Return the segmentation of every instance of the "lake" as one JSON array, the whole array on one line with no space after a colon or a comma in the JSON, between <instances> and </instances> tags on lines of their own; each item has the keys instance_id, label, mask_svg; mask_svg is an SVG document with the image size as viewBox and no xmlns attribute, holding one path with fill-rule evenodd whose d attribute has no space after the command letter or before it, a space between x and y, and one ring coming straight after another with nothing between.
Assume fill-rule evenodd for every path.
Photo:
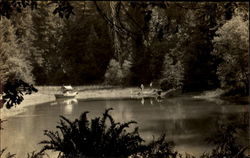
<instances>
[{"instance_id":1,"label":"lake","mask_svg":"<svg viewBox=\"0 0 250 158\"><path fill-rule=\"evenodd\" d=\"M196 99L195 100L191 94L162 100L150 99L120 99L88 101L81 99L62 100L29 106L25 112L9 118L4 124L4 129L1 134L1 148L8 147L8 151L12 153L16 153L17 157L21 157L34 150L39 150L42 146L37 144L46 138L43 134L44 129L54 130L59 120L59 116L63 115L72 120L79 117L82 112L89 111L89 118L93 118L96 116L101 116L105 109L113 107L114 109L111 113L116 121L124 122L134 120L138 122L139 130L143 138L147 141L152 140L154 136L156 138L162 134L166 133L167 138L175 142L177 150L183 153L187 152L193 155L199 155L212 148L203 140L215 131L218 124L225 123L231 121L238 121L248 123L249 117L249 106L216 99L208 101L209 100ZM247 132L243 139L247 140Z\"/></svg>"}]
</instances>

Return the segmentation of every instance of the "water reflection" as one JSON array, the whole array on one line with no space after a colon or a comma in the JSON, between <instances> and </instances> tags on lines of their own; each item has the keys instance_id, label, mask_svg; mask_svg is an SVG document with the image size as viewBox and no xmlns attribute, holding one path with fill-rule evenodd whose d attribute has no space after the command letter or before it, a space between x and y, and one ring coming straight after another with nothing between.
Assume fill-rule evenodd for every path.
<instances>
[{"instance_id":1,"label":"water reflection","mask_svg":"<svg viewBox=\"0 0 250 158\"><path fill-rule=\"evenodd\" d=\"M150 98L150 104L153 105L154 103L152 98Z\"/></svg>"},{"instance_id":2,"label":"water reflection","mask_svg":"<svg viewBox=\"0 0 250 158\"><path fill-rule=\"evenodd\" d=\"M78 103L77 99L73 98L74 99L58 99L56 100L57 104L63 107L64 113L64 114L68 115L72 113L73 111L74 105L77 104L78 104Z\"/></svg>"},{"instance_id":3,"label":"water reflection","mask_svg":"<svg viewBox=\"0 0 250 158\"><path fill-rule=\"evenodd\" d=\"M145 104L145 100L149 100L150 104L150 105L154 105L155 103L159 103L163 102L164 99L163 98L158 96L159 97L154 97L146 98L142 97L141 100L141 104L144 105Z\"/></svg>"},{"instance_id":4,"label":"water reflection","mask_svg":"<svg viewBox=\"0 0 250 158\"><path fill-rule=\"evenodd\" d=\"M228 102L213 102L199 99L195 99L189 96L183 96L171 98L161 99L153 98L138 100L133 99L127 100L114 100L88 101L72 99L62 100L56 100L55 102L47 103L29 107L26 112L9 119L5 124L2 132L1 143L4 147L8 147L9 151L13 153L17 153L20 157L25 156L27 152L41 148L36 144L44 139L43 132L44 129L55 130L60 115L67 115L66 117L72 120L79 117L83 111L90 111L89 118L93 118L97 116L101 116L105 109L113 107L114 109L111 113L115 120L115 121L124 122L134 120L138 122L139 130L142 136L146 140L152 140L153 136L157 137L164 132L169 140L173 140L177 145L177 149L189 152L190 154L197 155L201 154L208 146L203 140L215 130L218 124L225 123L232 121L247 122L249 121L249 106L240 104L236 104Z\"/></svg>"},{"instance_id":5,"label":"water reflection","mask_svg":"<svg viewBox=\"0 0 250 158\"><path fill-rule=\"evenodd\" d=\"M143 97L141 100L141 104L144 105L145 101Z\"/></svg>"}]
</instances>

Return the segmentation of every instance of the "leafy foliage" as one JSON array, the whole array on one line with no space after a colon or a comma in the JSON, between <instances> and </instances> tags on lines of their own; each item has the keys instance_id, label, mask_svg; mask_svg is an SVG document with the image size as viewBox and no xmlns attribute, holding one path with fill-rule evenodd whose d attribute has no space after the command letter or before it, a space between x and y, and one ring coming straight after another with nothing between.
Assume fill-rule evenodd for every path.
<instances>
[{"instance_id":1,"label":"leafy foliage","mask_svg":"<svg viewBox=\"0 0 250 158\"><path fill-rule=\"evenodd\" d=\"M222 158L226 157L230 158L233 157L244 158L247 156L243 153L247 150L248 147L240 145L237 141L239 138L237 134L239 133L239 130L247 130L247 125L237 124L230 123L230 124L225 125L221 125L213 135L206 139L207 142L212 144L216 146L215 147L210 154L206 154L206 156L204 155L205 157L216 158Z\"/></svg>"},{"instance_id":2,"label":"leafy foliage","mask_svg":"<svg viewBox=\"0 0 250 158\"><path fill-rule=\"evenodd\" d=\"M149 158L186 158L195 157L188 154L184 156L173 149L175 146L173 142L169 142L164 134L157 139L145 144L139 133L138 127L131 131L129 128L131 124L135 124L137 122L132 121L124 123L116 122L109 113L112 108L105 111L102 117L97 117L90 120L86 117L88 112L84 112L79 118L72 121L62 116L59 123L56 127L59 130L55 132L46 130L43 133L50 139L39 143L43 145L43 149L39 152L35 152L29 153L27 158L41 158L46 156L45 151L48 150L56 151L60 152L58 157L63 158L98 157L108 157ZM219 125L216 132L205 140L214 146L211 152L205 153L200 156L200 158L247 158L245 152L249 146L244 146L240 144L240 132L247 131L250 125L237 122L232 123ZM7 158L15 158L14 154L6 153ZM0 156L2 156L6 149L5 149L0 152Z\"/></svg>"},{"instance_id":3,"label":"leafy foliage","mask_svg":"<svg viewBox=\"0 0 250 158\"><path fill-rule=\"evenodd\" d=\"M20 104L23 99L23 94L30 94L37 91L31 83L33 82L33 77L31 72L32 68L30 64L27 60L28 53L27 50L25 51L22 44L26 42L20 41L20 37L16 34L19 30L12 21L5 18L0 19L0 56L1 54L0 62L0 69L1 93L2 97L1 102L1 108L5 103L7 108L10 108L15 105Z\"/></svg>"},{"instance_id":4,"label":"leafy foliage","mask_svg":"<svg viewBox=\"0 0 250 158\"><path fill-rule=\"evenodd\" d=\"M1 84L3 84L4 85L7 80L17 79L21 79L27 82L32 82L33 80L31 72L32 69L29 62L27 61L26 60L26 55L28 54L24 54L21 50L22 50L18 42L18 39L15 33L16 33L16 29L13 24L12 21L5 18L0 20L0 56L1 54L0 63L0 72Z\"/></svg>"},{"instance_id":5,"label":"leafy foliage","mask_svg":"<svg viewBox=\"0 0 250 158\"><path fill-rule=\"evenodd\" d=\"M84 112L79 119L80 120L71 121L62 116L59 124L56 128L60 130L55 132L46 130L44 134L50 139L41 142L44 146L42 151L48 150L59 151L61 156L66 158L87 156L88 157L123 157L136 158L140 157L145 158L181 158L184 156L174 150L174 143L167 141L165 134L155 140L152 141L147 144L143 144L143 140L140 135L137 127L131 132L126 132L130 125L136 123L132 121L124 123L115 122L109 112L111 109L107 109L101 118L99 117L92 119L91 121L87 119L87 112ZM250 126L237 123L221 124L215 133L206 139L207 142L213 144L214 147L210 153L205 153L199 157L202 158L222 158L226 157L231 158L237 157L240 158L244 158L247 156L243 152L248 148L238 143L240 130L246 130ZM190 155L186 155L186 158L190 157Z\"/></svg>"},{"instance_id":6,"label":"leafy foliage","mask_svg":"<svg viewBox=\"0 0 250 158\"><path fill-rule=\"evenodd\" d=\"M145 155L148 157L161 157L170 156L175 157L177 153L173 151L174 144L167 141L165 135L147 145L143 145L142 143L144 140L140 137L139 132L137 127L132 132L128 132L127 129L131 124L135 124L137 122L132 121L124 123L115 122L109 112L109 111L113 109L107 109L101 118L99 117L95 118L90 121L87 118L87 113L89 112L84 112L81 116L79 120L77 119L73 122L62 116L59 124L57 127L58 131L55 132L46 130L44 134L50 139L41 142L44 146L42 151L48 150L52 150L61 152L63 157L78 157L82 156L101 157L119 157L128 156Z\"/></svg>"},{"instance_id":7,"label":"leafy foliage","mask_svg":"<svg viewBox=\"0 0 250 158\"><path fill-rule=\"evenodd\" d=\"M33 152L27 154L27 158L45 158L46 155L48 158L50 157L45 153L43 152L37 152L33 151Z\"/></svg>"},{"instance_id":8,"label":"leafy foliage","mask_svg":"<svg viewBox=\"0 0 250 158\"><path fill-rule=\"evenodd\" d=\"M49 6L41 4L37 10L33 12L32 17L34 31L32 35L36 37L31 43L35 47L35 51L32 53L34 58L30 59L32 63L36 84L85 84L102 83L104 79L104 75L110 59L113 55L113 50L108 32L107 33L108 28L104 26L104 21L96 12L90 2L86 4L81 2L71 2L77 15L67 20L59 18L53 15L52 12L54 5ZM85 9L86 6L88 10Z\"/></svg>"},{"instance_id":9,"label":"leafy foliage","mask_svg":"<svg viewBox=\"0 0 250 158\"><path fill-rule=\"evenodd\" d=\"M53 82L55 76L60 76L56 79L59 79L63 72L61 61L61 53L60 42L62 39L63 20L57 17L53 16L52 11L54 6L48 6L45 4L41 3L39 8L32 12L32 18L33 24L32 28L35 30L31 34L36 38L32 39L31 45L36 49L29 55L33 58L28 59L32 64L33 69L32 73L34 74L35 78L35 82L38 84L44 84L44 82ZM50 74L56 74L55 75Z\"/></svg>"},{"instance_id":10,"label":"leafy foliage","mask_svg":"<svg viewBox=\"0 0 250 158\"><path fill-rule=\"evenodd\" d=\"M74 15L73 8L69 1L55 0L47 2L39 2L35 0L2 0L0 3L0 16L7 17L5 18L10 18L11 16L17 12L20 13L25 9L29 7L33 10L33 9L37 9L38 5L42 3L47 3L48 5L55 4L56 4L56 6L53 12L53 14L57 14L62 18L68 18L72 15Z\"/></svg>"},{"instance_id":11,"label":"leafy foliage","mask_svg":"<svg viewBox=\"0 0 250 158\"><path fill-rule=\"evenodd\" d=\"M75 8L69 3L71 2L67 1L65 1L57 0L52 2L57 3L57 6L53 12L53 14L57 14L60 16L58 17L64 18L64 17L68 19L70 16L70 15L74 15L73 9Z\"/></svg>"},{"instance_id":12,"label":"leafy foliage","mask_svg":"<svg viewBox=\"0 0 250 158\"><path fill-rule=\"evenodd\" d=\"M43 152L37 152L33 151L33 152L27 154L27 158L45 158L45 155L47 155ZM5 148L1 150L0 153L0 157L3 158L16 158L16 154L11 154L9 151L6 155L5 152L6 154L6 148Z\"/></svg>"},{"instance_id":13,"label":"leafy foliage","mask_svg":"<svg viewBox=\"0 0 250 158\"><path fill-rule=\"evenodd\" d=\"M5 158L14 158L15 156L15 154L11 154L9 151L6 155L5 153ZM3 156L6 150L6 148L2 149L0 151L0 157L4 157Z\"/></svg>"},{"instance_id":14,"label":"leafy foliage","mask_svg":"<svg viewBox=\"0 0 250 158\"><path fill-rule=\"evenodd\" d=\"M173 88L182 88L183 84L184 76L184 67L180 60L175 62L177 63L174 63L173 59L170 58L169 55L166 55L165 58L163 77L164 78L161 82L161 89L166 90Z\"/></svg>"},{"instance_id":15,"label":"leafy foliage","mask_svg":"<svg viewBox=\"0 0 250 158\"><path fill-rule=\"evenodd\" d=\"M37 92L37 89L31 84L29 84L21 80L13 80L15 81L10 81L5 84L3 88L3 93L4 93L2 97L5 104L8 109L15 105L19 104L24 100L23 95L30 94L33 92Z\"/></svg>"},{"instance_id":16,"label":"leafy foliage","mask_svg":"<svg viewBox=\"0 0 250 158\"><path fill-rule=\"evenodd\" d=\"M235 93L242 94L249 94L249 77L248 58L249 50L248 52L249 46L249 20L244 20L242 16L237 15L227 22L216 32L217 36L213 39L215 49L213 52L214 55L222 60L220 64L217 69L217 74L221 84L221 87Z\"/></svg>"},{"instance_id":17,"label":"leafy foliage","mask_svg":"<svg viewBox=\"0 0 250 158\"><path fill-rule=\"evenodd\" d=\"M13 13L17 12L21 13L23 9L27 7L28 6L30 6L32 10L33 9L37 7L37 2L34 0L14 0L10 1L6 0L2 0L0 3L0 16L4 16L5 17L10 18Z\"/></svg>"},{"instance_id":18,"label":"leafy foliage","mask_svg":"<svg viewBox=\"0 0 250 158\"><path fill-rule=\"evenodd\" d=\"M0 78L3 85L9 79L20 79L31 84L34 80L38 85L85 84L107 83L111 84L132 85L147 84L153 81L158 84L160 82L168 89L172 87L181 87L186 91L194 91L215 88L222 87L230 90L233 94L248 93L248 72L247 68L248 62L248 41L247 37L248 16L244 15L248 10L247 3L233 2L225 2L221 3L209 2L194 3L176 2L85 2L54 1L42 2L24 0L14 0L10 1L2 0L0 4L0 14L1 18L0 25ZM24 8L37 8L33 11ZM237 11L241 11L239 15L234 16ZM229 36L225 35L230 32Z\"/></svg>"},{"instance_id":19,"label":"leafy foliage","mask_svg":"<svg viewBox=\"0 0 250 158\"><path fill-rule=\"evenodd\" d=\"M61 116L60 125L57 126L62 136L58 132L46 131L43 133L51 139L40 143L45 145L43 150L53 150L62 152L64 156L68 157L72 156L74 157L82 155L89 156L99 157L108 156L127 156L136 151L140 146L140 144L143 140L140 138L137 127L133 132L127 132L125 128L128 128L130 124L133 124L137 122L131 121L123 124L117 123L112 118L108 113L111 109L107 109L104 114L102 118L98 117L89 121L87 118L87 112L83 113L80 118L72 122L65 117ZM111 127L107 127L107 122L105 121L109 121Z\"/></svg>"},{"instance_id":20,"label":"leafy foliage","mask_svg":"<svg viewBox=\"0 0 250 158\"><path fill-rule=\"evenodd\" d=\"M125 85L129 83L130 74L130 70L131 64L129 61L125 60L122 66L121 64L120 66L119 62L114 59L112 59L111 58L110 63L105 74L105 82L106 84L115 85Z\"/></svg>"},{"instance_id":21,"label":"leafy foliage","mask_svg":"<svg viewBox=\"0 0 250 158\"><path fill-rule=\"evenodd\" d=\"M174 143L166 140L166 136L164 134L156 140L154 140L144 147L147 149L142 150L144 151L136 154L134 155L137 155L133 157L135 157L139 155L144 158L177 158L178 156L178 152L176 151L174 151Z\"/></svg>"}]
</instances>

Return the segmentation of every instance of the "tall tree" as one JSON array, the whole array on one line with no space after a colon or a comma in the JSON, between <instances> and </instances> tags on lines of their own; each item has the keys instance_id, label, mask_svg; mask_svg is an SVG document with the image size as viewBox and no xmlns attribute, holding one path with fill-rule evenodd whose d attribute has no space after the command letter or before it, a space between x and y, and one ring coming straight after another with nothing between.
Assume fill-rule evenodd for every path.
<instances>
[{"instance_id":1,"label":"tall tree","mask_svg":"<svg viewBox=\"0 0 250 158\"><path fill-rule=\"evenodd\" d=\"M215 48L213 52L214 55L221 59L221 62L217 69L217 74L220 81L221 87L225 89L231 93L240 94L249 94L249 67L248 63L249 55L249 23L248 18L248 13L246 12L242 14L242 12L236 12L232 19L228 21L221 27L216 32L217 36L213 40L214 46Z\"/></svg>"},{"instance_id":2,"label":"tall tree","mask_svg":"<svg viewBox=\"0 0 250 158\"><path fill-rule=\"evenodd\" d=\"M33 42L33 45L37 51L32 54L32 56L37 58L33 61L33 65L36 66L33 72L36 77L36 81L41 84L55 83L55 80L60 79L55 77L60 77L63 72L62 71L61 50L63 49L60 44L60 42L62 39L62 31L64 23L62 19L53 15L52 11L54 7L46 4L41 3L37 9L33 13L32 19L34 24L34 36L36 37Z\"/></svg>"},{"instance_id":3,"label":"tall tree","mask_svg":"<svg viewBox=\"0 0 250 158\"><path fill-rule=\"evenodd\" d=\"M65 74L68 75L70 74L70 77L67 77L68 81L72 83L79 84L88 84L99 83L103 82L106 69L110 60L114 53L111 42L112 40L107 27L106 28L105 22L96 11L95 7L93 2L85 2L84 4L81 1L71 5L75 6L75 11L78 16L75 17L68 20L64 28L64 33L62 41L63 45L63 50L61 51L64 65Z\"/></svg>"},{"instance_id":4,"label":"tall tree","mask_svg":"<svg viewBox=\"0 0 250 158\"><path fill-rule=\"evenodd\" d=\"M10 20L3 18L0 20L0 24L1 30L0 28L1 39L0 37L1 43L0 47L1 59L1 65L2 65L0 70L1 72L1 80L3 84L7 82L7 80L20 79L21 79L27 82L33 82L33 80L31 72L32 69L29 62L26 61L25 56L26 58L25 53L20 51L21 48L19 47L17 37L15 34L16 30Z\"/></svg>"}]
</instances>

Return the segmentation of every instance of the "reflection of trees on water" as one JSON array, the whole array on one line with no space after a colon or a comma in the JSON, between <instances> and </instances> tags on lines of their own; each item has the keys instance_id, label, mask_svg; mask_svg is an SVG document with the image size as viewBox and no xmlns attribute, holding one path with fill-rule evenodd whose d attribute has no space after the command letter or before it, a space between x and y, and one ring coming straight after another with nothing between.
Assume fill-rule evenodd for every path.
<instances>
[{"instance_id":1,"label":"reflection of trees on water","mask_svg":"<svg viewBox=\"0 0 250 158\"><path fill-rule=\"evenodd\" d=\"M163 101L165 102L159 105L165 104L163 105L168 105L170 106L165 106L164 110L165 114L166 119L167 117L168 122L164 130L166 130L165 131L169 137L173 137L169 139L176 139L176 137L181 137L185 135L187 137L188 137L188 133L191 133L187 127L184 126L187 124L185 124L187 117L188 117L184 107L182 106L184 105L183 100L179 99L166 99Z\"/></svg>"},{"instance_id":2,"label":"reflection of trees on water","mask_svg":"<svg viewBox=\"0 0 250 158\"><path fill-rule=\"evenodd\" d=\"M236 107L237 109L228 108L227 105L223 105L221 106L220 107L220 115L216 115L217 122L220 124L224 124L226 122L236 122L236 121L242 124L249 124L249 107L248 105L240 106Z\"/></svg>"},{"instance_id":3,"label":"reflection of trees on water","mask_svg":"<svg viewBox=\"0 0 250 158\"><path fill-rule=\"evenodd\" d=\"M154 97L146 98L142 97L141 100L141 104L144 105L145 104L145 100L149 100L149 102L151 105L155 105L155 104L163 102L163 98L159 97Z\"/></svg>"},{"instance_id":4,"label":"reflection of trees on water","mask_svg":"<svg viewBox=\"0 0 250 158\"><path fill-rule=\"evenodd\" d=\"M218 98L215 102L198 99L193 99L190 97L180 97L178 98L169 98L162 100L164 101L159 102L153 98L148 99L144 99L144 104L143 108L150 107L153 116L154 110L157 116L156 118L149 119L147 124L141 128L143 132L147 138L152 138L152 135L156 136L162 134L163 132L167 134L168 138L174 140L178 143L179 141L183 142L194 141L203 143L204 139L212 133L218 127L217 124L228 123L231 121L237 121L240 123L247 123L250 118L246 116L249 115L249 110L245 107L239 106L239 110L236 105L222 101L218 101Z\"/></svg>"},{"instance_id":5,"label":"reflection of trees on water","mask_svg":"<svg viewBox=\"0 0 250 158\"><path fill-rule=\"evenodd\" d=\"M106 108L113 107L112 115L116 121L125 122L132 120L136 120L138 122L139 130L142 137L146 140L152 140L153 135L157 138L162 132L166 132L167 138L169 140L173 139L179 148L179 144L183 149L185 151L190 148L190 151L197 147L197 151L207 147L204 139L209 136L218 128L221 123L225 124L229 122L247 123L249 118L249 109L248 105L238 105L230 103L216 104L217 103L196 99L190 99L190 97L180 97L176 98L170 98L166 99L161 102L157 102L154 98L150 99L144 98L144 106L141 105L141 100L119 100L90 102L79 102L78 106L74 99L64 100L48 104L49 103L29 107L28 111L21 115L15 116L20 118L14 118L8 121L5 128L2 142L9 142L5 145L13 149L9 151L21 154L28 149L30 151L39 149L41 147L33 145L43 139L42 131L45 129L54 129L58 121L59 115L64 115L72 120L79 116L82 111L90 111L89 117L92 116L99 116L102 111ZM249 139L248 130L244 133L240 133L243 143L241 144L246 144ZM30 145L25 146L23 142L31 137L32 139ZM8 141L10 134L16 136L14 141Z\"/></svg>"}]
</instances>

